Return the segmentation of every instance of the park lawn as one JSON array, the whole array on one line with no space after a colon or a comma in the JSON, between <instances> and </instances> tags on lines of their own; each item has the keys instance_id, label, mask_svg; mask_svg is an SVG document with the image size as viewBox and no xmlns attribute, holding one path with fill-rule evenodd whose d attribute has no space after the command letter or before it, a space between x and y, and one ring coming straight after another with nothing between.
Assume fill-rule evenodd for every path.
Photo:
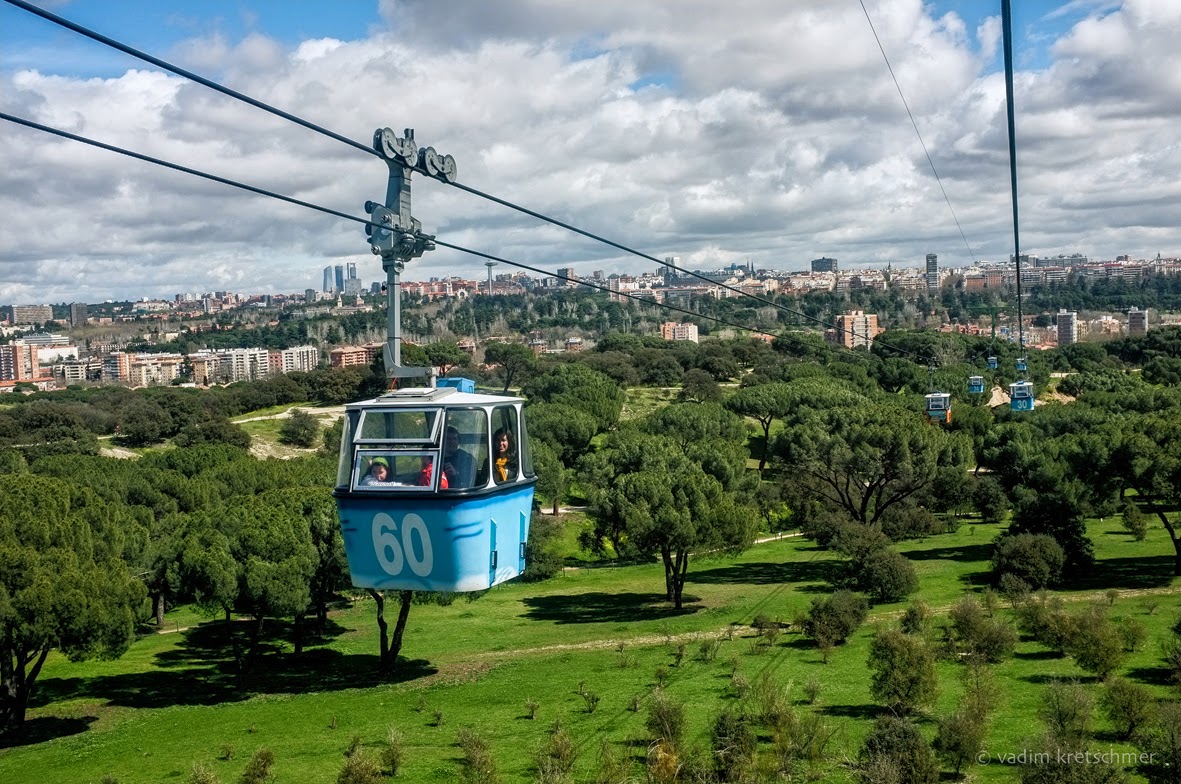
<instances>
[{"instance_id":1,"label":"park lawn","mask_svg":"<svg viewBox=\"0 0 1181 784\"><path fill-rule=\"evenodd\" d=\"M296 408L309 408L315 405L309 402L302 402L300 403L290 403L282 404L249 412L233 418L230 420L236 424L243 424L244 420L262 417L273 417Z\"/></svg>"},{"instance_id":2,"label":"park lawn","mask_svg":"<svg viewBox=\"0 0 1181 784\"><path fill-rule=\"evenodd\" d=\"M758 613L789 622L825 593L835 558L800 537L759 545L740 555L692 559L686 586L686 611L678 614L662 600L663 579L659 564L578 569L538 584L505 584L472 601L413 606L398 678L381 684L372 677L377 640L371 599L353 600L332 614L327 636L298 659L289 655L289 625L269 622L271 647L247 694L234 690L221 622L210 622L180 633L140 637L118 661L71 663L56 655L47 663L30 717L31 738L54 738L0 751L0 781L89 782L109 773L125 784L184 778L193 762L208 762L223 781L235 781L253 749L264 745L274 751L279 781L332 782L353 735L375 752L390 726L400 728L406 743L405 781L455 781L461 755L454 732L469 725L486 734L506 782L532 781L532 756L558 718L579 743L578 779L587 780L594 768L600 736L619 742L640 760L646 749L645 709L631 711L632 698L649 699L659 666L668 668L666 693L689 706L689 739L704 744L710 719L734 701L730 688L731 663L752 684L766 673L802 700L802 686L814 678L823 685L817 710L839 727L819 776L829 782L847 778L838 761L853 758L879 710L871 703L867 659L873 621L893 622L905 604L874 606L869 622L825 664L816 649L796 632L785 633L771 650L761 651L746 625ZM1172 546L1158 526L1139 544L1110 519L1090 525L1100 561L1084 589L1063 594L1074 608L1117 589L1111 613L1135 616L1149 628L1149 639L1120 672L1149 685L1162 697L1171 695L1157 652L1177 614L1179 596L1162 592L1172 588ZM1050 655L1037 642L1022 640L1015 656L995 667L1003 696L986 748L994 754L1020 752L1040 730L1034 717L1045 682L1055 677L1077 678L1096 694L1100 686L1068 659ZM899 544L921 574L921 598L941 613L967 591L980 591L996 526L964 523L957 532ZM935 734L934 717L955 708L961 664L940 662L940 698L920 727L928 739ZM1000 765L984 765L970 771L980 781L1012 781L1015 772ZM721 639L714 661L699 658L702 641ZM196 620L193 609L183 608L168 616L168 625ZM601 697L593 714L579 692L581 687ZM1129 749L1101 734L1093 747ZM537 720L526 717L529 698L539 703ZM683 666L673 667L679 644L687 646Z\"/></svg>"},{"instance_id":3,"label":"park lawn","mask_svg":"<svg viewBox=\"0 0 1181 784\"><path fill-rule=\"evenodd\" d=\"M621 414L621 421L636 419L641 419L653 413L660 408L674 402L680 391L680 387L629 387L625 393L625 400Z\"/></svg>"}]
</instances>

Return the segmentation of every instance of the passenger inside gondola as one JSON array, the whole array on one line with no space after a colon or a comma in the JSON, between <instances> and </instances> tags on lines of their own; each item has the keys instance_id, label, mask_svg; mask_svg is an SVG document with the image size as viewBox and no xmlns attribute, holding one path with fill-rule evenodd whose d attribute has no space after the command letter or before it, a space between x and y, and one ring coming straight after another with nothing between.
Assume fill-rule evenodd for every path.
<instances>
[{"instance_id":1,"label":"passenger inside gondola","mask_svg":"<svg viewBox=\"0 0 1181 784\"><path fill-rule=\"evenodd\" d=\"M515 480L517 476L517 461L512 438L508 429L502 427L495 432L492 439L493 461L493 479L497 484Z\"/></svg>"},{"instance_id":2,"label":"passenger inside gondola","mask_svg":"<svg viewBox=\"0 0 1181 784\"><path fill-rule=\"evenodd\" d=\"M384 457L376 457L370 463L368 472L360 482L360 486L396 486L401 483L393 480L393 477L388 459Z\"/></svg>"},{"instance_id":3,"label":"passenger inside gondola","mask_svg":"<svg viewBox=\"0 0 1181 784\"><path fill-rule=\"evenodd\" d=\"M471 487L475 480L475 459L465 450L460 445L460 434L458 428L448 425L445 432L443 451L443 475L448 481L448 488L453 489L461 489Z\"/></svg>"}]
</instances>

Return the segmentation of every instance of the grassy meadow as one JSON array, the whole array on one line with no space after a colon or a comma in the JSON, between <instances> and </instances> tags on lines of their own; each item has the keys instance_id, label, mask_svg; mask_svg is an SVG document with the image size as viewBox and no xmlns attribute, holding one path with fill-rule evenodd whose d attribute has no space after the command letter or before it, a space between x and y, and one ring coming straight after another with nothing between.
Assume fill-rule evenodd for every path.
<instances>
[{"instance_id":1,"label":"grassy meadow","mask_svg":"<svg viewBox=\"0 0 1181 784\"><path fill-rule=\"evenodd\" d=\"M770 646L761 646L749 624L759 613L789 623L831 589L828 580L838 565L833 555L798 537L762 543L737 556L693 557L689 567L685 609L679 613L663 600L663 575L659 564L573 568L541 584L504 584L475 599L413 606L396 676L385 683L374 677L378 645L373 602L367 596L340 604L321 635L298 657L292 653L289 624L267 623L268 645L243 690L236 690L223 623L184 607L169 613L164 634L149 627L120 660L75 663L51 655L39 680L26 737L0 751L0 782L96 782L108 774L122 783L187 780L194 761L208 765L223 783L237 780L253 750L265 746L274 752L276 782L334 782L354 737L375 754L393 726L403 734L406 756L398 781L451 782L461 778L457 730L470 726L488 739L503 782L535 781L535 755L558 720L577 741L576 781L594 781L602 738L633 759L638 782L649 741L646 706L661 679L667 695L688 705L690 744L706 745L711 719L738 700L731 685L734 671L753 684L765 677L791 690L797 711L818 711L835 730L823 763L798 771L803 779L852 781L848 765L880 709L872 703L866 660L874 623L894 623L905 604L875 605L868 623L826 663L793 624ZM1170 541L1158 527L1138 544L1111 519L1091 521L1098 562L1085 587L1062 595L1078 610L1088 601L1111 603L1112 616L1134 616L1147 626L1149 638L1119 671L1164 696L1172 695L1157 646L1177 617ZM1040 730L1034 714L1047 681L1072 677L1098 693L1097 680L1034 641L1021 640L1015 656L994 667L1003 694L985 749L994 755L1019 752ZM940 615L967 592L982 591L996 527L966 520L957 532L899 543L920 574L922 599ZM939 663L939 703L918 723L928 739L935 734L935 717L953 710L961 690L956 661ZM1016 781L1014 767L971 764L970 781ZM1115 741L1105 718L1098 717L1095 749L1133 750ZM813 679L822 685L816 704L806 703L803 686ZM567 515L568 541L574 542L581 517ZM392 625L398 606L390 599L385 612Z\"/></svg>"}]
</instances>

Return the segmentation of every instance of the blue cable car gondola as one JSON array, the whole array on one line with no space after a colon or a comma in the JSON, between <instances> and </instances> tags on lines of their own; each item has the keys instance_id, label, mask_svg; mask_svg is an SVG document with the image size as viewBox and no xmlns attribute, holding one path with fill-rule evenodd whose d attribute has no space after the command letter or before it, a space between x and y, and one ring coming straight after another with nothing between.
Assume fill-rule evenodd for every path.
<instances>
[{"instance_id":1,"label":"blue cable car gondola","mask_svg":"<svg viewBox=\"0 0 1181 784\"><path fill-rule=\"evenodd\" d=\"M387 128L374 132L374 149L386 160L389 171L385 203L367 202L366 234L387 275L387 340L383 354L386 373L395 388L409 379L429 379L430 386L401 388L375 399L346 405L338 471L334 491L352 584L361 588L455 592L483 590L519 575L524 569L535 478L520 398L476 394L470 379L446 379L436 387L434 368L406 367L401 363L400 274L405 264L434 248L433 236L422 233L420 222L411 215L410 177L415 170L448 182L456 181L456 161L429 148L419 150L410 129L400 138Z\"/></svg>"},{"instance_id":2,"label":"blue cable car gondola","mask_svg":"<svg viewBox=\"0 0 1181 784\"><path fill-rule=\"evenodd\" d=\"M970 376L968 383L968 390L970 394L982 394L985 388L983 376Z\"/></svg>"},{"instance_id":3,"label":"blue cable car gondola","mask_svg":"<svg viewBox=\"0 0 1181 784\"><path fill-rule=\"evenodd\" d=\"M452 388L410 388L346 406L337 479L334 491L353 585L362 588L461 592L482 590L520 575L524 568L535 477L519 398L466 393Z\"/></svg>"},{"instance_id":4,"label":"blue cable car gondola","mask_svg":"<svg viewBox=\"0 0 1181 784\"><path fill-rule=\"evenodd\" d=\"M1009 385L1011 402L1010 406L1012 411L1032 411L1034 408L1034 401L1033 386L1031 382L1027 381L1018 381Z\"/></svg>"},{"instance_id":5,"label":"blue cable car gondola","mask_svg":"<svg viewBox=\"0 0 1181 784\"><path fill-rule=\"evenodd\" d=\"M987 359L987 365L989 369L994 370L998 369L998 358L995 356L989 356Z\"/></svg>"},{"instance_id":6,"label":"blue cable car gondola","mask_svg":"<svg viewBox=\"0 0 1181 784\"><path fill-rule=\"evenodd\" d=\"M1027 372L1027 358L1023 356L1017 358L1016 363L1016 370L1019 372Z\"/></svg>"},{"instance_id":7,"label":"blue cable car gondola","mask_svg":"<svg viewBox=\"0 0 1181 784\"><path fill-rule=\"evenodd\" d=\"M925 395L927 416L933 421L945 423L950 423L951 416L950 393L936 392Z\"/></svg>"}]
</instances>

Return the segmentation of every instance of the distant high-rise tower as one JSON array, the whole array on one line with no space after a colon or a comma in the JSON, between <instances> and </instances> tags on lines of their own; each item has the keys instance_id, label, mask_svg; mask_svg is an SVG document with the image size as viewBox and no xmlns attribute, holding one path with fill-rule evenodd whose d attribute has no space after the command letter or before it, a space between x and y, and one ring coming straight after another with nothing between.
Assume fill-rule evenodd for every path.
<instances>
[{"instance_id":1,"label":"distant high-rise tower","mask_svg":"<svg viewBox=\"0 0 1181 784\"><path fill-rule=\"evenodd\" d=\"M326 266L323 270L323 278L322 291L331 293L334 289L334 278L332 266Z\"/></svg>"},{"instance_id":2,"label":"distant high-rise tower","mask_svg":"<svg viewBox=\"0 0 1181 784\"><path fill-rule=\"evenodd\" d=\"M86 324L88 316L88 306L84 303L72 303L69 307L69 319L71 326L81 326Z\"/></svg>"},{"instance_id":3,"label":"distant high-rise tower","mask_svg":"<svg viewBox=\"0 0 1181 784\"><path fill-rule=\"evenodd\" d=\"M357 279L356 262L348 262L347 265L347 280L353 280Z\"/></svg>"},{"instance_id":4,"label":"distant high-rise tower","mask_svg":"<svg viewBox=\"0 0 1181 784\"><path fill-rule=\"evenodd\" d=\"M1069 312L1064 309L1060 309L1057 315L1058 346L1070 345L1076 343L1078 339L1078 333L1077 312Z\"/></svg>"},{"instance_id":5,"label":"distant high-rise tower","mask_svg":"<svg viewBox=\"0 0 1181 784\"><path fill-rule=\"evenodd\" d=\"M822 257L811 261L811 270L813 273L822 272L827 272L836 273L838 270L838 260L834 258Z\"/></svg>"},{"instance_id":6,"label":"distant high-rise tower","mask_svg":"<svg viewBox=\"0 0 1181 784\"><path fill-rule=\"evenodd\" d=\"M927 287L929 291L936 291L939 287L938 255L933 253L926 254L926 277Z\"/></svg>"},{"instance_id":7,"label":"distant high-rise tower","mask_svg":"<svg viewBox=\"0 0 1181 784\"><path fill-rule=\"evenodd\" d=\"M1148 329L1148 309L1141 311L1136 307L1132 307L1128 313L1128 334L1134 336L1140 336L1145 335Z\"/></svg>"},{"instance_id":8,"label":"distant high-rise tower","mask_svg":"<svg viewBox=\"0 0 1181 784\"><path fill-rule=\"evenodd\" d=\"M335 281L335 292L342 292L345 287L344 283L345 279L344 270L344 265L337 265L334 267Z\"/></svg>"}]
</instances>

